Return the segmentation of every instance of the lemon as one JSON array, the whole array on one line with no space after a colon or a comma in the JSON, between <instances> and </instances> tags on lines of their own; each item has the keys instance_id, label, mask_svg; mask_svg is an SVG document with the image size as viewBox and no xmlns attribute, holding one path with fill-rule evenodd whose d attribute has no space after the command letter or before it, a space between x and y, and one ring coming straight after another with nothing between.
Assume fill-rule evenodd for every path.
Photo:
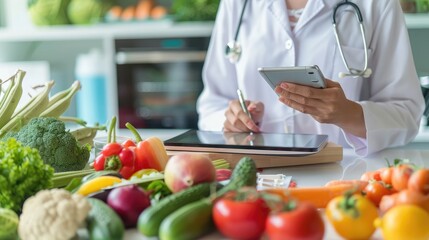
<instances>
[{"instance_id":1,"label":"lemon","mask_svg":"<svg viewBox=\"0 0 429 240\"><path fill-rule=\"evenodd\" d=\"M402 240L406 239L421 240L425 240L429 239L429 213L420 207L415 205L406 204L396 206L389 210L382 218L378 218L374 221L374 225L380 228L384 239L387 240Z\"/></svg>"},{"instance_id":2,"label":"lemon","mask_svg":"<svg viewBox=\"0 0 429 240\"><path fill-rule=\"evenodd\" d=\"M14 239L16 238L19 219L17 214L14 211L7 209L0 208L0 227L1 225L0 232L0 239Z\"/></svg>"}]
</instances>

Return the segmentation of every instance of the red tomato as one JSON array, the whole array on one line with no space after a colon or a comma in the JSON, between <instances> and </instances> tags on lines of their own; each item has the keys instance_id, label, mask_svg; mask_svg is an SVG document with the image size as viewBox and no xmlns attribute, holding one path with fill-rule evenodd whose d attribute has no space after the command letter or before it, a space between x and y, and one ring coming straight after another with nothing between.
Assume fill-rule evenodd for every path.
<instances>
[{"instance_id":1,"label":"red tomato","mask_svg":"<svg viewBox=\"0 0 429 240\"><path fill-rule=\"evenodd\" d=\"M213 220L218 230L224 235L230 238L237 239L259 239L264 232L266 219L269 213L269 209L262 198L250 199L246 199L242 201L235 200L228 197L219 199L214 205L213 210Z\"/></svg>"},{"instance_id":2,"label":"red tomato","mask_svg":"<svg viewBox=\"0 0 429 240\"><path fill-rule=\"evenodd\" d=\"M381 200L383 196L388 195L395 193L395 192L391 186L384 183L380 181L370 181L368 185L366 186L364 190L366 198L367 198L371 201L378 207Z\"/></svg>"},{"instance_id":3,"label":"red tomato","mask_svg":"<svg viewBox=\"0 0 429 240\"><path fill-rule=\"evenodd\" d=\"M119 172L123 178L128 179L132 177L130 176L132 176L134 172L134 168L131 166L123 166L120 170Z\"/></svg>"},{"instance_id":4,"label":"red tomato","mask_svg":"<svg viewBox=\"0 0 429 240\"><path fill-rule=\"evenodd\" d=\"M101 152L101 154L107 157L114 155L118 155L121 151L123 147L121 144L114 142L112 143L106 144L103 148Z\"/></svg>"},{"instance_id":5,"label":"red tomato","mask_svg":"<svg viewBox=\"0 0 429 240\"><path fill-rule=\"evenodd\" d=\"M136 145L134 141L130 139L126 139L128 140L125 140L122 144L123 147L127 148L132 147L136 147Z\"/></svg>"},{"instance_id":6,"label":"red tomato","mask_svg":"<svg viewBox=\"0 0 429 240\"><path fill-rule=\"evenodd\" d=\"M428 194L429 192L429 169L419 169L411 175L411 176L408 183L408 189L413 190L420 192L424 194Z\"/></svg>"},{"instance_id":7,"label":"red tomato","mask_svg":"<svg viewBox=\"0 0 429 240\"><path fill-rule=\"evenodd\" d=\"M393 167L387 167L389 168L385 168L381 169L381 175L380 173L381 179L382 181L387 184L391 185L392 183L392 179Z\"/></svg>"},{"instance_id":8,"label":"red tomato","mask_svg":"<svg viewBox=\"0 0 429 240\"><path fill-rule=\"evenodd\" d=\"M401 164L403 165L395 166L392 173L392 185L395 190L400 191L408 188L408 182L414 170L412 166L405 164Z\"/></svg>"},{"instance_id":9,"label":"red tomato","mask_svg":"<svg viewBox=\"0 0 429 240\"><path fill-rule=\"evenodd\" d=\"M266 225L266 232L270 240L297 239L314 240L318 240L323 239L325 228L323 220L318 211L314 206L309 203L303 202L298 203L295 209L270 215L267 220Z\"/></svg>"},{"instance_id":10,"label":"red tomato","mask_svg":"<svg viewBox=\"0 0 429 240\"><path fill-rule=\"evenodd\" d=\"M366 172L363 174L362 175L360 179L362 181L367 181L374 180L379 181L381 180L380 171L378 170L374 171L370 171Z\"/></svg>"},{"instance_id":11,"label":"red tomato","mask_svg":"<svg viewBox=\"0 0 429 240\"><path fill-rule=\"evenodd\" d=\"M105 159L106 159L104 155L100 154L101 155L98 155L94 161L94 170L99 171L104 170L105 164Z\"/></svg>"},{"instance_id":12,"label":"red tomato","mask_svg":"<svg viewBox=\"0 0 429 240\"><path fill-rule=\"evenodd\" d=\"M123 148L119 155L118 155L120 159L123 166L133 167L134 165L135 154L134 151L128 148Z\"/></svg>"}]
</instances>

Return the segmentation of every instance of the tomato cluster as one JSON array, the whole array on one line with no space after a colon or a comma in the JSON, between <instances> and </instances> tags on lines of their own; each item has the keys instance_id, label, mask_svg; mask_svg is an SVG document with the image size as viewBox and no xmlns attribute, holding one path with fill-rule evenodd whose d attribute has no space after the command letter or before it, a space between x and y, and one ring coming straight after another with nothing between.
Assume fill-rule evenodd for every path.
<instances>
[{"instance_id":1,"label":"tomato cluster","mask_svg":"<svg viewBox=\"0 0 429 240\"><path fill-rule=\"evenodd\" d=\"M218 230L226 236L235 239L260 239L264 233L271 239L303 239L316 240L323 239L325 229L323 220L317 209L311 204L306 202L290 201L286 202L274 196L263 195L259 193L254 189L243 188L235 192L230 193L226 196L216 201L213 208L213 219Z\"/></svg>"},{"instance_id":2,"label":"tomato cluster","mask_svg":"<svg viewBox=\"0 0 429 240\"><path fill-rule=\"evenodd\" d=\"M364 191L367 198L374 202L380 209L382 213L397 205L406 204L415 204L429 211L429 169L419 168L407 161L396 160L394 165L379 169L375 171L367 172L361 176L361 180L369 180L368 184Z\"/></svg>"}]
</instances>

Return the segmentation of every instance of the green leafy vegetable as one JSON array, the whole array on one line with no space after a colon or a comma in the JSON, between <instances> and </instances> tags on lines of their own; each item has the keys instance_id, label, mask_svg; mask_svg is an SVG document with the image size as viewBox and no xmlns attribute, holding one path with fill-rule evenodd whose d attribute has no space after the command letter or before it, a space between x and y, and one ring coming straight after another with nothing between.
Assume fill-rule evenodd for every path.
<instances>
[{"instance_id":1,"label":"green leafy vegetable","mask_svg":"<svg viewBox=\"0 0 429 240\"><path fill-rule=\"evenodd\" d=\"M3 139L14 138L20 142L25 146L35 148L39 151L40 155L45 163L50 165L58 172L82 170L88 162L90 155L90 149L86 146L80 146L77 142L75 138L70 132L66 130L64 122L52 117L37 117L32 119L29 123L25 125L17 132L8 132Z\"/></svg>"},{"instance_id":2,"label":"green leafy vegetable","mask_svg":"<svg viewBox=\"0 0 429 240\"><path fill-rule=\"evenodd\" d=\"M40 190L48 188L52 186L53 168L43 162L37 150L29 147L24 147L19 142L12 138L5 142L0 142L0 208L10 209L18 213L21 211L22 205L26 199Z\"/></svg>"}]
</instances>

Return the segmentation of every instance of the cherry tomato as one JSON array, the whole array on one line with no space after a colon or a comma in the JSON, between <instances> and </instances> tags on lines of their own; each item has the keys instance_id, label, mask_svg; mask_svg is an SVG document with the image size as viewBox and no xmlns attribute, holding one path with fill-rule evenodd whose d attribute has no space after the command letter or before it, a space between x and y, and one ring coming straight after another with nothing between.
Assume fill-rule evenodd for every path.
<instances>
[{"instance_id":1,"label":"cherry tomato","mask_svg":"<svg viewBox=\"0 0 429 240\"><path fill-rule=\"evenodd\" d=\"M384 182L380 181L370 181L368 185L365 187L364 191L366 195L365 196L370 200L378 207L381 200L383 196L388 195L395 193L393 189L390 185L386 185Z\"/></svg>"},{"instance_id":2,"label":"cherry tomato","mask_svg":"<svg viewBox=\"0 0 429 240\"><path fill-rule=\"evenodd\" d=\"M429 196L417 191L412 190L408 189L406 189L396 193L388 196L384 196L381 201L380 204L380 211L383 213L396 206L399 205L407 204L411 204L419 206L429 212Z\"/></svg>"},{"instance_id":3,"label":"cherry tomato","mask_svg":"<svg viewBox=\"0 0 429 240\"><path fill-rule=\"evenodd\" d=\"M134 141L130 139L126 139L128 140L125 140L122 144L123 147L127 148L131 147L135 147L136 145Z\"/></svg>"},{"instance_id":4,"label":"cherry tomato","mask_svg":"<svg viewBox=\"0 0 429 240\"><path fill-rule=\"evenodd\" d=\"M132 167L134 166L134 162L135 156L134 151L128 148L123 148L119 155L118 155L121 161L123 167L124 166Z\"/></svg>"},{"instance_id":5,"label":"cherry tomato","mask_svg":"<svg viewBox=\"0 0 429 240\"><path fill-rule=\"evenodd\" d=\"M345 195L336 197L329 202L326 211L326 216L328 220L332 225L337 233L345 239L369 239L375 230L373 223L378 216L378 211L375 205L371 201L360 194L354 194L346 193Z\"/></svg>"},{"instance_id":6,"label":"cherry tomato","mask_svg":"<svg viewBox=\"0 0 429 240\"><path fill-rule=\"evenodd\" d=\"M374 180L379 181L381 180L380 171L378 170L374 171L370 171L366 172L363 174L362 175L360 179L362 181L367 181Z\"/></svg>"},{"instance_id":7,"label":"cherry tomato","mask_svg":"<svg viewBox=\"0 0 429 240\"><path fill-rule=\"evenodd\" d=\"M100 154L101 155L98 155L94 161L94 170L99 171L104 170L105 165L105 161L106 159L104 155Z\"/></svg>"},{"instance_id":8,"label":"cherry tomato","mask_svg":"<svg viewBox=\"0 0 429 240\"><path fill-rule=\"evenodd\" d=\"M392 173L392 185L395 190L400 191L406 189L408 186L408 182L410 178L414 171L413 167L409 165L405 164L401 164L403 165L395 166Z\"/></svg>"},{"instance_id":9,"label":"cherry tomato","mask_svg":"<svg viewBox=\"0 0 429 240\"><path fill-rule=\"evenodd\" d=\"M393 167L387 167L389 168L385 168L381 169L381 175L380 173L381 179L385 184L387 184L391 185L392 183L392 179Z\"/></svg>"},{"instance_id":10,"label":"cherry tomato","mask_svg":"<svg viewBox=\"0 0 429 240\"><path fill-rule=\"evenodd\" d=\"M272 213L268 218L266 224L266 232L270 240L296 239L317 240L323 239L325 228L323 220L320 215L318 211L312 204L305 202L299 202L294 208L289 211L284 211L276 213Z\"/></svg>"},{"instance_id":11,"label":"cherry tomato","mask_svg":"<svg viewBox=\"0 0 429 240\"><path fill-rule=\"evenodd\" d=\"M123 178L128 179L132 177L130 176L132 176L134 172L134 168L131 166L123 166L120 170L119 172Z\"/></svg>"},{"instance_id":12,"label":"cherry tomato","mask_svg":"<svg viewBox=\"0 0 429 240\"><path fill-rule=\"evenodd\" d=\"M428 194L429 192L429 169L420 169L416 171L411 175L411 176L408 183L408 189L418 191L424 194Z\"/></svg>"},{"instance_id":13,"label":"cherry tomato","mask_svg":"<svg viewBox=\"0 0 429 240\"><path fill-rule=\"evenodd\" d=\"M101 154L107 157L114 155L118 155L121 151L123 147L121 144L114 142L113 143L109 143L104 146L101 152Z\"/></svg>"},{"instance_id":14,"label":"cherry tomato","mask_svg":"<svg viewBox=\"0 0 429 240\"><path fill-rule=\"evenodd\" d=\"M213 220L218 230L224 235L230 238L237 239L259 239L264 232L266 219L269 213L269 209L264 201L261 197L253 198L246 198L243 200L238 200L234 199L236 192L229 195L216 201L213 207Z\"/></svg>"}]
</instances>

